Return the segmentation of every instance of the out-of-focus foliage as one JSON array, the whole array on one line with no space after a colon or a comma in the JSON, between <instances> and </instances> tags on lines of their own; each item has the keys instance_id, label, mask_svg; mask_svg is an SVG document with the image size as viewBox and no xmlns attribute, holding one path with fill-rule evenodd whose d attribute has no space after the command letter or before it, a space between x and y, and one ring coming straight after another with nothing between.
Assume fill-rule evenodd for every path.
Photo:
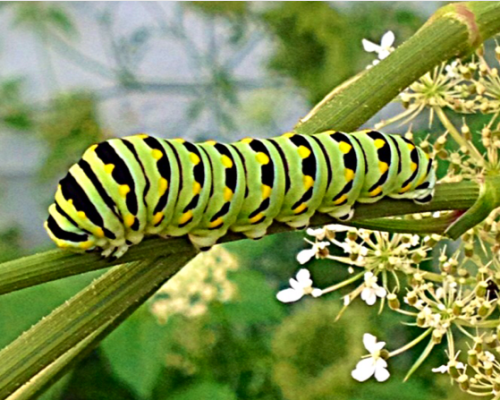
<instances>
[{"instance_id":1,"label":"out-of-focus foliage","mask_svg":"<svg viewBox=\"0 0 500 400\"><path fill-rule=\"evenodd\" d=\"M104 140L104 133L99 124L97 113L97 104L95 99L91 94L83 93L64 94L52 101L48 110L39 117L36 129L47 145L48 153L40 172L42 177L46 179L61 175L61 171L68 169L70 160L74 161L79 159L86 148L95 143Z\"/></svg>"},{"instance_id":2,"label":"out-of-focus foliage","mask_svg":"<svg viewBox=\"0 0 500 400\"><path fill-rule=\"evenodd\" d=\"M13 129L17 131L26 132L33 128L33 117L30 109L23 98L23 80L19 78L8 78L0 82L0 120L6 128Z\"/></svg>"},{"instance_id":3,"label":"out-of-focus foliage","mask_svg":"<svg viewBox=\"0 0 500 400\"><path fill-rule=\"evenodd\" d=\"M381 4L356 3L339 9L329 2L282 2L262 15L266 25L274 34L277 44L276 53L271 57L270 67L280 73L293 78L295 82L305 89L309 99L313 105L321 100L330 90L362 69L368 64L366 55L359 44L363 38L379 37L381 32L390 29L395 29L399 42L412 34L424 21L412 13L386 2Z\"/></svg>"},{"instance_id":4,"label":"out-of-focus foliage","mask_svg":"<svg viewBox=\"0 0 500 400\"><path fill-rule=\"evenodd\" d=\"M11 227L0 232L0 262L6 261L17 257L21 255L20 243L21 235L19 229L15 227Z\"/></svg>"}]
</instances>

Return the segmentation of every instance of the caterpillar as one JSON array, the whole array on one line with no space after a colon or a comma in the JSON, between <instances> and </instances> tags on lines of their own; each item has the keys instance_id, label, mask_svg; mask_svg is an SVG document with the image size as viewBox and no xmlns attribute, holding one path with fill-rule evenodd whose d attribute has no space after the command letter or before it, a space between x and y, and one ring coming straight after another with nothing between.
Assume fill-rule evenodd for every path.
<instances>
[{"instance_id":1,"label":"caterpillar","mask_svg":"<svg viewBox=\"0 0 500 400\"><path fill-rule=\"evenodd\" d=\"M50 237L59 247L81 252L99 249L104 257L120 257L132 246L141 242L145 235L158 235L165 237L188 235L194 245L203 250L213 245L230 230L254 239L264 236L268 227L276 220L298 229L304 229L315 212L326 213L341 221L349 220L353 216L355 203L373 203L386 196L398 199L411 199L417 203L426 203L432 200L436 178L429 155L402 136L367 130L348 134L336 131L328 131L309 136L289 133L270 139L244 139L229 145L212 141L194 144L182 139L166 140L143 134L108 140L90 147L59 183L45 226Z\"/></svg>"}]
</instances>

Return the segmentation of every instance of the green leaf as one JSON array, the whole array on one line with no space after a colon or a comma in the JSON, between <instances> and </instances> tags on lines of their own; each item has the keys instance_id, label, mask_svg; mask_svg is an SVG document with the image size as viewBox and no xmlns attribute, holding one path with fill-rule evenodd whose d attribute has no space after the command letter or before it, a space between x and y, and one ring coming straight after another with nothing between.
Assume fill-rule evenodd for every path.
<instances>
[{"instance_id":1,"label":"green leaf","mask_svg":"<svg viewBox=\"0 0 500 400\"><path fill-rule=\"evenodd\" d=\"M263 274L256 271L244 270L239 270L230 278L238 287L238 296L236 301L224 305L224 313L226 317L236 324L268 324L280 321L284 314L284 310L281 304L276 299L276 293L268 284Z\"/></svg>"},{"instance_id":2,"label":"green leaf","mask_svg":"<svg viewBox=\"0 0 500 400\"><path fill-rule=\"evenodd\" d=\"M151 394L159 374L165 364L166 353L162 346L167 335L167 327L158 324L145 305L130 317L102 343L101 347L117 376L125 382L142 398L148 398Z\"/></svg>"},{"instance_id":3,"label":"green leaf","mask_svg":"<svg viewBox=\"0 0 500 400\"><path fill-rule=\"evenodd\" d=\"M170 395L164 399L166 400L233 400L237 399L236 395L226 386L212 381L208 381L193 385L192 387L172 396Z\"/></svg>"}]
</instances>

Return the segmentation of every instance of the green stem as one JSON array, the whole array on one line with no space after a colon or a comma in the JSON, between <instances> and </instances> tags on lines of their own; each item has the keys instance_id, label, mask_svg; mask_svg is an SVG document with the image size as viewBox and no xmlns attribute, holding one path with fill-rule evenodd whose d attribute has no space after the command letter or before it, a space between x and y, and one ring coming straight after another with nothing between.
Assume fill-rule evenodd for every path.
<instances>
[{"instance_id":1,"label":"green stem","mask_svg":"<svg viewBox=\"0 0 500 400\"><path fill-rule=\"evenodd\" d=\"M96 252L84 256L61 250L54 250L14 260L0 265L0 294L9 292L74 275L148 258L152 253L156 256L169 257L192 249L191 243L185 238L174 238L166 240L157 237L145 240L138 245L131 247L127 254L118 260L111 261L101 258ZM434 226L432 220L415 221L412 229L406 225L408 221L388 220L382 219L384 217L431 211L463 209L467 209L475 203L480 191L475 182L466 182L437 185L435 199L427 205L417 205L411 201L385 199L374 204L360 204L356 206L356 213L352 220L344 224L371 229L400 231L422 233L442 233L449 224L450 220L436 220ZM316 214L311 221L312 227L339 222L324 214ZM271 234L290 231L291 227L276 222L267 230ZM229 234L220 241L225 242L241 240L241 236L234 234Z\"/></svg>"},{"instance_id":2,"label":"green stem","mask_svg":"<svg viewBox=\"0 0 500 400\"><path fill-rule=\"evenodd\" d=\"M113 268L94 282L88 287L58 308L0 352L0 400L5 398L79 343L108 324L135 309L154 293L166 280L174 274L190 259L194 256L196 252L192 249L187 252L176 254L175 259L157 258L131 263Z\"/></svg>"}]
</instances>

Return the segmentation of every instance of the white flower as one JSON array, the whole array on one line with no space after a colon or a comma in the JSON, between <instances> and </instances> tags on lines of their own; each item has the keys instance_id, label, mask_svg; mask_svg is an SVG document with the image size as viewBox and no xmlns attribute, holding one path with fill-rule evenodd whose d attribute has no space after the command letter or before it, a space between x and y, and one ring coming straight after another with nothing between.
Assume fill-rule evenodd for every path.
<instances>
[{"instance_id":1,"label":"white flower","mask_svg":"<svg viewBox=\"0 0 500 400\"><path fill-rule=\"evenodd\" d=\"M320 240L324 239L326 233L324 228L309 228L305 231L307 235L316 237L319 241Z\"/></svg>"},{"instance_id":2,"label":"white flower","mask_svg":"<svg viewBox=\"0 0 500 400\"><path fill-rule=\"evenodd\" d=\"M395 40L395 34L391 31L387 31L382 37L380 45L374 43L368 40L364 39L362 41L363 47L366 52L373 52L377 53L379 60L385 59L394 49L392 46Z\"/></svg>"},{"instance_id":3,"label":"white flower","mask_svg":"<svg viewBox=\"0 0 500 400\"><path fill-rule=\"evenodd\" d=\"M449 365L442 365L442 366L435 368L432 369L432 372L437 373L448 373L449 371ZM465 369L465 365L461 362L457 362L455 367L458 369Z\"/></svg>"},{"instance_id":4,"label":"white flower","mask_svg":"<svg viewBox=\"0 0 500 400\"><path fill-rule=\"evenodd\" d=\"M283 290L277 293L277 299L282 302L285 303L293 302L297 301L305 295L311 295L314 297L319 297L323 292L319 289L312 287L313 282L310 278L310 272L306 269L300 269L296 275L296 279L291 278L289 281L291 287Z\"/></svg>"},{"instance_id":5,"label":"white flower","mask_svg":"<svg viewBox=\"0 0 500 400\"><path fill-rule=\"evenodd\" d=\"M363 342L365 347L370 353L370 357L363 359L357 363L356 368L351 372L351 376L358 381L363 382L374 376L378 382L384 382L389 378L390 374L387 369L387 363L381 356L381 349L385 346L385 342L377 342L377 338L371 334L365 333L363 337Z\"/></svg>"},{"instance_id":6,"label":"white flower","mask_svg":"<svg viewBox=\"0 0 500 400\"><path fill-rule=\"evenodd\" d=\"M330 245L330 243L328 242L316 242L318 243L313 243L313 247L311 249L307 249L300 251L297 255L297 260L301 265L304 264L310 260L311 258L316 257L319 255L320 251L325 249L326 247Z\"/></svg>"},{"instance_id":7,"label":"white flower","mask_svg":"<svg viewBox=\"0 0 500 400\"><path fill-rule=\"evenodd\" d=\"M384 298L387 293L385 289L377 284L377 277L370 271L365 273L364 277L365 283L364 282L365 287L363 289L361 293L361 299L365 301L367 305L374 305L377 299L377 297Z\"/></svg>"}]
</instances>

